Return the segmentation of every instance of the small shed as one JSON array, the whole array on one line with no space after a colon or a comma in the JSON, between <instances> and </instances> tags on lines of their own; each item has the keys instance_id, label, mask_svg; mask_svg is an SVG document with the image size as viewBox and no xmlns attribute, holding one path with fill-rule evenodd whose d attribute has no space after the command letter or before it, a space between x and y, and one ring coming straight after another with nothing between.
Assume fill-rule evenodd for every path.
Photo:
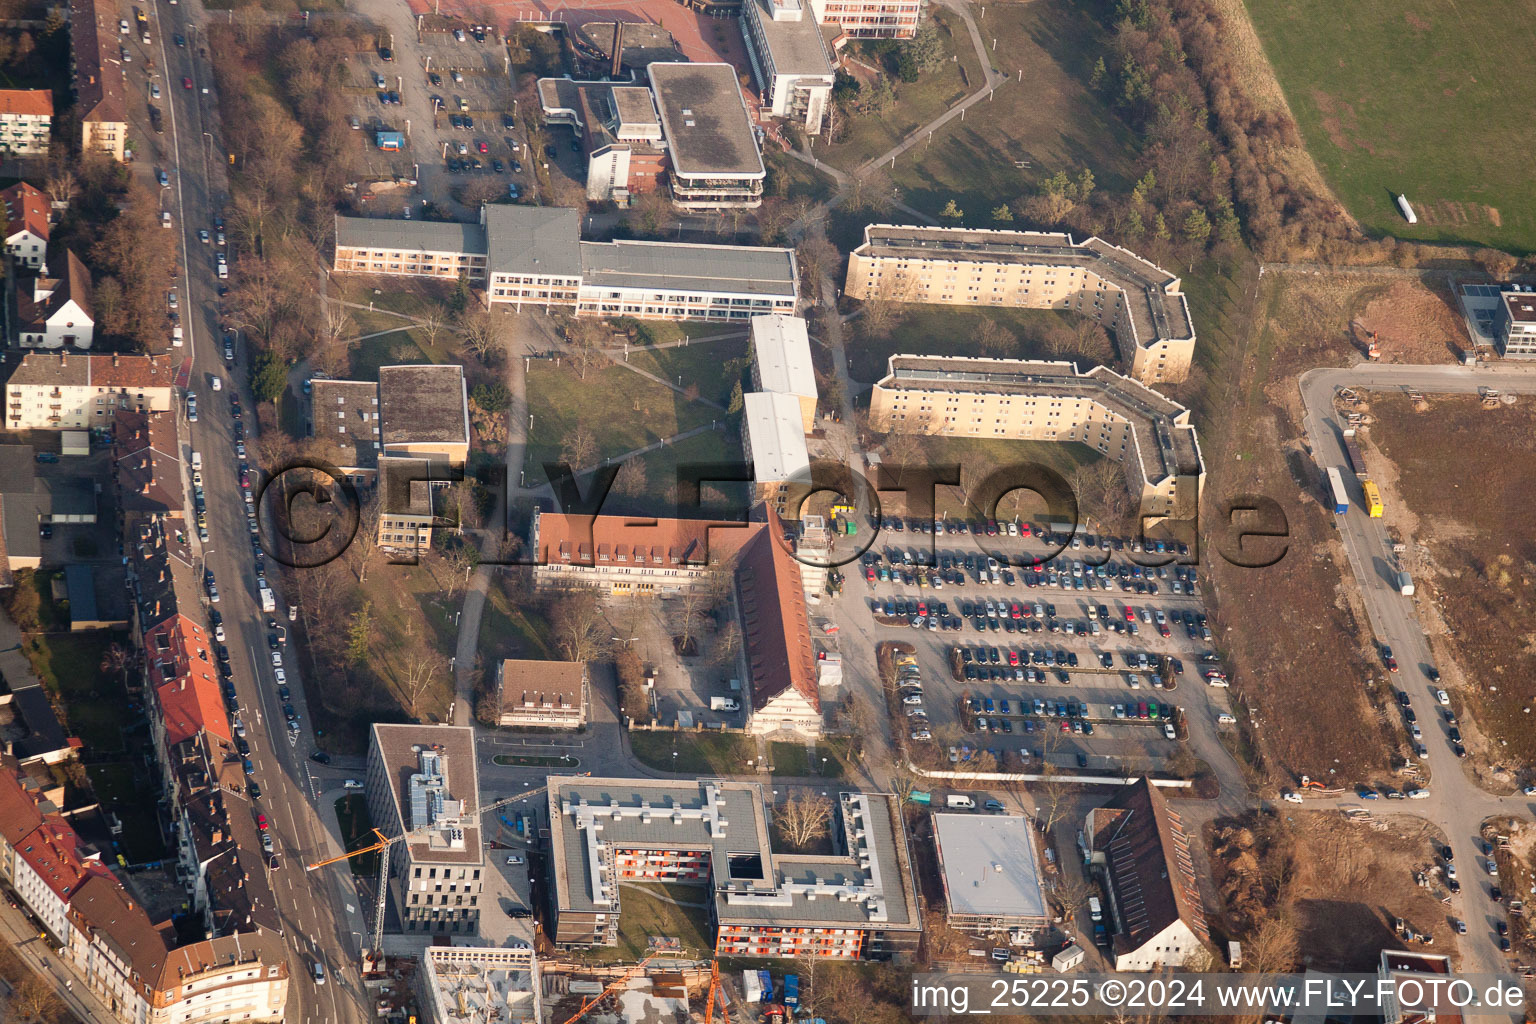
<instances>
[{"instance_id":1,"label":"small shed","mask_svg":"<svg viewBox=\"0 0 1536 1024\"><path fill-rule=\"evenodd\" d=\"M61 453L65 456L88 456L91 451L89 431L81 430L66 430L61 433Z\"/></svg>"},{"instance_id":2,"label":"small shed","mask_svg":"<svg viewBox=\"0 0 1536 1024\"><path fill-rule=\"evenodd\" d=\"M376 132L376 145L379 150L389 152L400 152L404 147L404 137L401 132L381 130Z\"/></svg>"},{"instance_id":3,"label":"small shed","mask_svg":"<svg viewBox=\"0 0 1536 1024\"><path fill-rule=\"evenodd\" d=\"M1071 970L1083 962L1085 955L1083 949L1076 944L1072 944L1054 955L1052 959L1052 968L1059 972L1066 972Z\"/></svg>"}]
</instances>

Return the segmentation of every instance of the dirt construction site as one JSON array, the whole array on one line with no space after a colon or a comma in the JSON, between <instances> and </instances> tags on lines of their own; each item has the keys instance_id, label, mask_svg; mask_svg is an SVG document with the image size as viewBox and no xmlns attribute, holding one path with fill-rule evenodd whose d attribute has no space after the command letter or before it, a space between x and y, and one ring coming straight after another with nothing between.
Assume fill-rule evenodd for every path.
<instances>
[{"instance_id":1,"label":"dirt construction site","mask_svg":"<svg viewBox=\"0 0 1536 1024\"><path fill-rule=\"evenodd\" d=\"M1517 766L1536 763L1536 648L1530 623L1536 610L1536 405L1527 399L1507 404L1502 395L1485 400L1475 396L1408 395L1366 395L1366 460L1382 491L1387 525L1406 541L1405 567L1416 582L1415 603L1468 738L1469 758L1490 787L1507 789L1532 782L1516 774Z\"/></svg>"},{"instance_id":2,"label":"dirt construction site","mask_svg":"<svg viewBox=\"0 0 1536 1024\"><path fill-rule=\"evenodd\" d=\"M1218 645L1233 665L1233 704L1246 703L1241 738L1278 780L1292 784L1304 773L1316 779L1357 781L1386 775L1402 737L1387 706L1393 698L1379 675L1358 598L1334 526L1316 498L1316 468L1305 445L1298 377L1309 368L1363 362L1373 335L1383 362L1451 363L1457 360L1465 333L1450 289L1440 276L1409 277L1341 273L1278 273L1258 278L1256 306L1240 359L1225 359L1231 379L1211 381L1213 399L1200 413L1208 467L1206 553ZM1222 554L1220 508L1246 495L1261 495L1275 501L1284 516L1288 540L1279 559Z\"/></svg>"}]
</instances>

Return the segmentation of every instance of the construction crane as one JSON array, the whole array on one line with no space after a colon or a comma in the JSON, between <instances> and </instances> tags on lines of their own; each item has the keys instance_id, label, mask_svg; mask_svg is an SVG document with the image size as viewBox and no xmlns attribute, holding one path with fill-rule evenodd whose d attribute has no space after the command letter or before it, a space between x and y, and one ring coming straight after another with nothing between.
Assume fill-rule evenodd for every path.
<instances>
[{"instance_id":1,"label":"construction crane","mask_svg":"<svg viewBox=\"0 0 1536 1024\"><path fill-rule=\"evenodd\" d=\"M717 993L719 998L722 1014L722 1020L729 1024L730 1019L729 1002L726 989L721 983L718 960L711 960L711 978L705 1016L705 1024L713 1024L713 1016Z\"/></svg>"},{"instance_id":2,"label":"construction crane","mask_svg":"<svg viewBox=\"0 0 1536 1024\"><path fill-rule=\"evenodd\" d=\"M648 956L627 970L607 986L600 993L589 1000L585 1000L577 1011L561 1024L573 1024L611 993L626 983L634 976L643 970L654 957Z\"/></svg>"},{"instance_id":3,"label":"construction crane","mask_svg":"<svg viewBox=\"0 0 1536 1024\"><path fill-rule=\"evenodd\" d=\"M389 865L389 848L401 840L407 840L431 830L434 826L429 823L393 836L386 836L377 828L371 829L376 841L368 845L336 856L323 859L305 866L307 871L312 871L362 855L375 852L380 853L380 865L378 878L375 921L372 950L377 952L381 947ZM504 806L524 799L547 788L546 783L498 800L481 809L479 813L483 814L493 812ZM589 776L591 772L582 772L578 776Z\"/></svg>"}]
</instances>

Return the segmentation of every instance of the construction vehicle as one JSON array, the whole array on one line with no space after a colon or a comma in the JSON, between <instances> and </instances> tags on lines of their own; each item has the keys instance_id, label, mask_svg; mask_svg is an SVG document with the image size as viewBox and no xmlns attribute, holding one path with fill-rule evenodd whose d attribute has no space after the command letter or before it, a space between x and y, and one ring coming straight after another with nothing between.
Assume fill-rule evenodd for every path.
<instances>
[{"instance_id":1,"label":"construction vehicle","mask_svg":"<svg viewBox=\"0 0 1536 1024\"><path fill-rule=\"evenodd\" d=\"M431 830L435 825L427 824L394 836L385 836L377 827L372 830L375 842L351 851L308 864L305 870L312 871L362 855L375 852L380 853L380 864L377 888L376 910L371 952L376 952L381 948L390 859L389 850L396 842L408 839ZM547 788L547 782L522 792L496 801L481 809L479 813L493 812L504 806L524 799ZM588 776L591 772L581 772L579 776Z\"/></svg>"}]
</instances>

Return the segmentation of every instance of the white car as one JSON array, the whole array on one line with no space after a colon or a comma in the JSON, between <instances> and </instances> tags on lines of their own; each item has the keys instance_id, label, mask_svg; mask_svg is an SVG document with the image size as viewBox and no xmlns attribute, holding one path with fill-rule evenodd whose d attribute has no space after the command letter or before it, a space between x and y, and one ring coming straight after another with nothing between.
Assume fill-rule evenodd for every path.
<instances>
[{"instance_id":1,"label":"white car","mask_svg":"<svg viewBox=\"0 0 1536 1024\"><path fill-rule=\"evenodd\" d=\"M1457 879L1457 872L1455 864L1449 862L1445 864L1445 874L1448 879Z\"/></svg>"},{"instance_id":2,"label":"white car","mask_svg":"<svg viewBox=\"0 0 1536 1024\"><path fill-rule=\"evenodd\" d=\"M242 738L246 736L246 730L242 721L238 718L235 718L233 724L236 735Z\"/></svg>"},{"instance_id":3,"label":"white car","mask_svg":"<svg viewBox=\"0 0 1536 1024\"><path fill-rule=\"evenodd\" d=\"M226 641L226 632L222 623L215 627L214 634L216 641L221 642L221 643Z\"/></svg>"},{"instance_id":4,"label":"white car","mask_svg":"<svg viewBox=\"0 0 1536 1024\"><path fill-rule=\"evenodd\" d=\"M1222 712L1217 715L1217 722L1220 724L1235 724L1236 720L1234 716L1226 712Z\"/></svg>"},{"instance_id":5,"label":"white car","mask_svg":"<svg viewBox=\"0 0 1536 1024\"><path fill-rule=\"evenodd\" d=\"M282 656L280 651L271 651L271 663L274 668L281 668L283 663L282 660Z\"/></svg>"},{"instance_id":6,"label":"white car","mask_svg":"<svg viewBox=\"0 0 1536 1024\"><path fill-rule=\"evenodd\" d=\"M354 779L348 779L343 783L344 789L351 790L360 790L364 789L363 783Z\"/></svg>"},{"instance_id":7,"label":"white car","mask_svg":"<svg viewBox=\"0 0 1536 1024\"><path fill-rule=\"evenodd\" d=\"M274 668L274 678L278 686L286 685L286 674L284 669L280 668Z\"/></svg>"},{"instance_id":8,"label":"white car","mask_svg":"<svg viewBox=\"0 0 1536 1024\"><path fill-rule=\"evenodd\" d=\"M1436 691L1435 697L1439 704L1448 706L1450 702L1448 694L1445 690L1440 689Z\"/></svg>"},{"instance_id":9,"label":"white car","mask_svg":"<svg viewBox=\"0 0 1536 1024\"><path fill-rule=\"evenodd\" d=\"M222 390L222 378L215 376L212 380L212 390L217 392Z\"/></svg>"},{"instance_id":10,"label":"white car","mask_svg":"<svg viewBox=\"0 0 1536 1024\"><path fill-rule=\"evenodd\" d=\"M1303 798L1299 793L1287 791L1281 794L1283 800L1290 803L1299 804L1303 803Z\"/></svg>"},{"instance_id":11,"label":"white car","mask_svg":"<svg viewBox=\"0 0 1536 1024\"><path fill-rule=\"evenodd\" d=\"M522 865L525 861L523 855L513 854L506 857L505 863L508 865Z\"/></svg>"},{"instance_id":12,"label":"white car","mask_svg":"<svg viewBox=\"0 0 1536 1024\"><path fill-rule=\"evenodd\" d=\"M1524 787L1522 791L1524 795L1531 796L1536 796L1536 785Z\"/></svg>"},{"instance_id":13,"label":"white car","mask_svg":"<svg viewBox=\"0 0 1536 1024\"><path fill-rule=\"evenodd\" d=\"M120 34L128 34L130 30L129 24L126 19L120 19L119 24L119 30Z\"/></svg>"}]
</instances>

